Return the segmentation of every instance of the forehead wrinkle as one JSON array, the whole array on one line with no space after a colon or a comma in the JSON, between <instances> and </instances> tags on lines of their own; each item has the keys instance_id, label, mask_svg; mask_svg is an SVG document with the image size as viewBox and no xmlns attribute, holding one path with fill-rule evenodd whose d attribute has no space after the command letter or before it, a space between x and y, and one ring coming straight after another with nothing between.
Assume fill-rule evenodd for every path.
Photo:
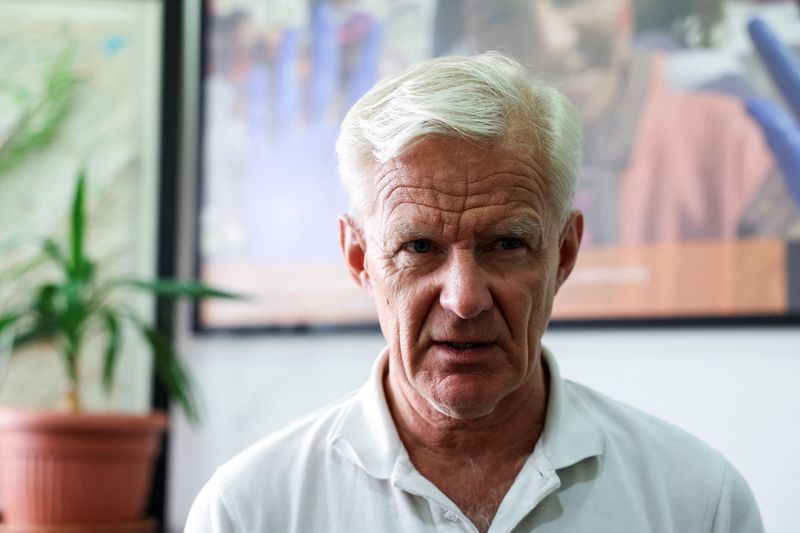
<instances>
[{"instance_id":1,"label":"forehead wrinkle","mask_svg":"<svg viewBox=\"0 0 800 533\"><path fill-rule=\"evenodd\" d=\"M379 194L380 198L385 205L391 204L392 198L397 195L407 191L422 191L437 198L459 200L465 200L465 205L471 201L480 201L487 196L493 196L504 191L518 190L522 192L531 193L538 197L542 192L538 184L531 183L527 186L523 183L536 181L526 175L503 172L499 172L485 176L486 180L499 176L510 176L519 178L520 183L515 183L492 189L490 183L487 191L470 193L470 183L468 179L464 181L464 193L455 193L446 191L434 184L438 182L450 185L456 185L451 181L433 179L431 186L400 183L388 183L381 188ZM409 202L406 200L401 200L397 205ZM437 207L421 203L419 204L426 207ZM483 204L489 206L501 204ZM456 210L448 210L454 212ZM389 191L385 192L390 187Z\"/></svg>"},{"instance_id":2,"label":"forehead wrinkle","mask_svg":"<svg viewBox=\"0 0 800 533\"><path fill-rule=\"evenodd\" d=\"M400 184L391 190L383 199L387 202L399 189L407 189L413 191L419 190L434 194L438 196L444 196L456 199L465 196L465 194L456 194L449 192L447 192L434 186L429 186L431 187L404 184Z\"/></svg>"},{"instance_id":3,"label":"forehead wrinkle","mask_svg":"<svg viewBox=\"0 0 800 533\"><path fill-rule=\"evenodd\" d=\"M543 171L546 162L530 155L536 151L528 144L510 139L501 147L480 153L480 157L466 153L464 159L453 159L451 150L443 154L435 149L437 144L424 145L381 166L383 171L378 180L376 196L379 218L385 221L397 216L396 211L408 204L415 208L420 219L436 220L435 227L448 226L455 227L460 234L463 216L472 214L472 209L509 207L518 202L531 209L543 218L548 216L547 185ZM487 157L507 153L490 166L482 163ZM474 227L479 218L471 222L470 226ZM527 197L527 201L518 201L520 197Z\"/></svg>"},{"instance_id":4,"label":"forehead wrinkle","mask_svg":"<svg viewBox=\"0 0 800 533\"><path fill-rule=\"evenodd\" d=\"M405 205L409 205L413 207L418 214L420 218L423 218L422 210L426 208L434 210L439 213L455 213L461 209L450 209L446 207L440 202L431 202L429 197L424 198L426 201L421 200L418 196L413 194L407 189L416 190L424 190L430 192L430 190L423 187L413 187L409 188L402 186L395 187L380 203L381 207L382 220L388 221L392 219L396 210ZM437 199L442 199L434 193L433 196ZM445 195L454 198L459 198L453 195Z\"/></svg>"},{"instance_id":5,"label":"forehead wrinkle","mask_svg":"<svg viewBox=\"0 0 800 533\"><path fill-rule=\"evenodd\" d=\"M379 178L376 190L376 197L384 204L389 204L394 196L401 193L406 192L422 191L426 193L441 196L446 196L455 199L460 197L464 194L460 192L455 193L446 191L444 187L437 186L437 184L453 185L452 181L445 179L438 179L430 176L424 175L418 179L406 172L404 167L400 166L387 171Z\"/></svg>"},{"instance_id":6,"label":"forehead wrinkle","mask_svg":"<svg viewBox=\"0 0 800 533\"><path fill-rule=\"evenodd\" d=\"M504 147L510 153L505 161L509 163L511 167L521 166L524 171L517 173L543 186L546 182L544 177L548 175L548 171L550 164L547 156L538 148L528 142L521 141L512 137ZM508 169L505 173L512 174L517 174Z\"/></svg>"},{"instance_id":7,"label":"forehead wrinkle","mask_svg":"<svg viewBox=\"0 0 800 533\"><path fill-rule=\"evenodd\" d=\"M482 182L498 177L504 177L519 178L520 184L514 184L509 186L517 187L536 193L537 189L541 189L543 170L537 159L532 159L532 165L518 159L510 158L505 161L511 163L510 167L519 166L524 167L525 172L516 172L510 168L500 170L488 173L473 170L472 166L467 164L466 169L451 165L443 165L438 168L434 168L430 174L446 174L448 178L439 178L427 174L417 177L407 171L409 166L400 161L394 160L394 166L385 169L380 176L376 185L376 195L387 197L391 195L384 193L386 189L396 184L396 188L405 187L411 189L429 189L439 193L453 196L468 195L469 185L480 186ZM460 192L448 192L442 187L437 187L436 184L443 184L451 188L458 188ZM450 178L463 176L464 180ZM526 187L523 183L530 183L531 187Z\"/></svg>"},{"instance_id":8,"label":"forehead wrinkle","mask_svg":"<svg viewBox=\"0 0 800 533\"><path fill-rule=\"evenodd\" d=\"M398 186L414 187L419 188L432 188L440 191L443 189L436 189L435 184L440 183L451 185L457 185L457 183L447 178L438 178L434 175L441 174L452 175L454 170L459 174L467 174L461 169L457 169L450 165L445 164L443 161L432 161L433 168L427 169L424 174L416 175L416 170L413 166L401 158L392 160L386 163L381 167L382 171L376 185L376 194L379 195L383 194L385 189L390 186L398 179L402 181ZM419 185L411 185L411 183L416 183ZM389 166L391 162L393 166Z\"/></svg>"},{"instance_id":9,"label":"forehead wrinkle","mask_svg":"<svg viewBox=\"0 0 800 533\"><path fill-rule=\"evenodd\" d=\"M421 180L407 179L391 180L382 187L379 196L381 208L385 219L390 218L398 207L407 204L413 204L421 208L425 207L453 213L463 209L468 191L467 184L463 186L463 191L453 192L445 190L441 185L459 185L450 180L433 178L429 176L422 176ZM459 202L461 206L457 209L451 209L445 206ZM416 184L419 180L423 184Z\"/></svg>"},{"instance_id":10,"label":"forehead wrinkle","mask_svg":"<svg viewBox=\"0 0 800 533\"><path fill-rule=\"evenodd\" d=\"M479 203L484 197L501 198L509 197L513 199L517 199L526 194L532 195L530 207L543 210L548 208L548 200L545 188L545 181L540 173L530 174L514 172L504 170L486 175L480 180L475 182L474 188L485 189L479 193L475 193L467 197L466 205ZM497 178L506 179L505 183L501 181L498 187ZM518 162L533 171L533 167ZM482 188L480 184L485 181Z\"/></svg>"},{"instance_id":11,"label":"forehead wrinkle","mask_svg":"<svg viewBox=\"0 0 800 533\"><path fill-rule=\"evenodd\" d=\"M391 216L396 209L404 205L412 205L419 208L426 208L433 209L439 212L453 214L462 214L468 211L479 209L483 207L489 207L504 206L509 204L504 203L496 204L481 204L483 205L464 209L450 209L435 205L412 201L401 201L394 205L393 205L388 218L391 218Z\"/></svg>"},{"instance_id":12,"label":"forehead wrinkle","mask_svg":"<svg viewBox=\"0 0 800 533\"><path fill-rule=\"evenodd\" d=\"M375 189L376 191L376 197L382 196L384 190L398 179L402 179L394 176L398 174L402 177L405 173L405 169L402 165L398 165L387 169L381 172L377 180Z\"/></svg>"},{"instance_id":13,"label":"forehead wrinkle","mask_svg":"<svg viewBox=\"0 0 800 533\"><path fill-rule=\"evenodd\" d=\"M507 177L514 178L515 182L506 186L508 187L517 187L533 192L536 187L526 187L523 183L534 182L538 182L538 175L533 176L523 173L513 172L506 170L501 170L485 174L481 174L478 179L468 179L468 185L480 185L484 182L487 182L499 177Z\"/></svg>"},{"instance_id":14,"label":"forehead wrinkle","mask_svg":"<svg viewBox=\"0 0 800 533\"><path fill-rule=\"evenodd\" d=\"M526 194L530 194L537 200L541 200L541 192L538 188L512 184L472 195L467 200L467 204L475 204L482 201L487 197L495 199L504 196L508 196L509 200L505 201L497 200L493 203L483 204L488 206L501 205L504 203L514 203L525 202L521 199Z\"/></svg>"}]
</instances>

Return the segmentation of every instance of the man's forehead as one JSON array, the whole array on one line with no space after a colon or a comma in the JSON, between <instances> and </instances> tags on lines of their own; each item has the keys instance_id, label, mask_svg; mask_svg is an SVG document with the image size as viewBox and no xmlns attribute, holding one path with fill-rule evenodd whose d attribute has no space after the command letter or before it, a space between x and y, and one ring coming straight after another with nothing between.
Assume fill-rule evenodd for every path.
<instances>
[{"instance_id":1,"label":"man's forehead","mask_svg":"<svg viewBox=\"0 0 800 533\"><path fill-rule=\"evenodd\" d=\"M420 143L401 156L391 160L378 167L376 175L376 190L378 202L385 202L400 189L410 190L426 189L454 195L465 195L487 191L508 192L518 189L517 193L528 191L537 194L543 188L546 172L545 166L535 154L529 143L504 143L498 146L481 147L465 142L432 139Z\"/></svg>"},{"instance_id":2,"label":"man's forehead","mask_svg":"<svg viewBox=\"0 0 800 533\"><path fill-rule=\"evenodd\" d=\"M418 226L427 224L433 226L451 225L454 218L461 220L464 216L479 216L485 224L497 224L509 216L541 220L548 205L543 166L532 152L529 145L505 143L497 147L481 148L462 141L428 140L416 146L407 153L382 165L376 174L375 207L374 213L382 225L395 224L404 220L418 219Z\"/></svg>"}]
</instances>

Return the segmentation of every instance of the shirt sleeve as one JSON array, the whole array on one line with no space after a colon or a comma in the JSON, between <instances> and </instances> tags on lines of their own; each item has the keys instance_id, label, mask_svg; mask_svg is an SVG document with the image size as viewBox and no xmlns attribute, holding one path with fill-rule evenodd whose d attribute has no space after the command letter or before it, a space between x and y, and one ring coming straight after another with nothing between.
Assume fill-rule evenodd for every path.
<instances>
[{"instance_id":1,"label":"shirt sleeve","mask_svg":"<svg viewBox=\"0 0 800 533\"><path fill-rule=\"evenodd\" d=\"M185 527L184 533L237 533L236 528L223 499L216 477L212 477L197 496L190 510Z\"/></svg>"},{"instance_id":2,"label":"shirt sleeve","mask_svg":"<svg viewBox=\"0 0 800 533\"><path fill-rule=\"evenodd\" d=\"M726 462L726 466L722 481L720 494L711 530L712 533L764 533L764 528L756 501L747 483L738 471L733 466Z\"/></svg>"}]
</instances>

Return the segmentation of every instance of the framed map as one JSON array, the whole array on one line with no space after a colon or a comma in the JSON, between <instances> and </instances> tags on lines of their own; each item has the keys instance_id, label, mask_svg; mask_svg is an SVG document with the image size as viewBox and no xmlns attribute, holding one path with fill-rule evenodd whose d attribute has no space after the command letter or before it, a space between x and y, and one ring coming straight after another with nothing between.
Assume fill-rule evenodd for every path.
<instances>
[{"instance_id":1,"label":"framed map","mask_svg":"<svg viewBox=\"0 0 800 533\"><path fill-rule=\"evenodd\" d=\"M88 249L106 272L152 277L156 268L159 172L162 19L162 3L155 0L0 0L0 206L0 267L25 257L40 238L49 237L60 241L65 238L72 195L79 168L87 169ZM123 404L147 406L147 391L124 390L116 399ZM0 282L0 305L13 299L19 285ZM151 302L135 300L132 304L151 315ZM149 386L145 377L128 383L128 389ZM4 398L14 395L14 383L4 388ZM92 391L95 400L102 401L100 391ZM132 370L147 376L147 367ZM41 397L33 403L46 403Z\"/></svg>"}]
</instances>

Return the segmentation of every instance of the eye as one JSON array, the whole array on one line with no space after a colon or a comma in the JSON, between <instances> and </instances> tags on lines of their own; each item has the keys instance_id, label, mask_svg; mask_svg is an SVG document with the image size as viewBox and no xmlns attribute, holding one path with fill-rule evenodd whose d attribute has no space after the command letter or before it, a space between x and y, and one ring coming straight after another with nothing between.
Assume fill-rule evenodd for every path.
<instances>
[{"instance_id":1,"label":"eye","mask_svg":"<svg viewBox=\"0 0 800 533\"><path fill-rule=\"evenodd\" d=\"M502 238L497 241L498 246L505 251L515 250L524 246L523 240L518 238Z\"/></svg>"},{"instance_id":2,"label":"eye","mask_svg":"<svg viewBox=\"0 0 800 533\"><path fill-rule=\"evenodd\" d=\"M417 239L406 244L404 248L415 253L422 254L428 253L433 250L433 245L431 241L427 239Z\"/></svg>"}]
</instances>

